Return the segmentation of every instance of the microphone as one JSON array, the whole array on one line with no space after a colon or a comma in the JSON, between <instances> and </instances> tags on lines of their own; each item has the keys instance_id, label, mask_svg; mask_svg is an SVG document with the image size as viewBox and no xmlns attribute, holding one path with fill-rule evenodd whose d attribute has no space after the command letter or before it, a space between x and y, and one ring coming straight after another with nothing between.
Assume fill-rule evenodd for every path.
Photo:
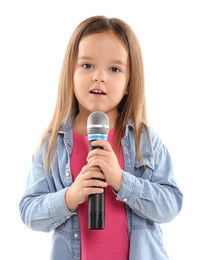
<instances>
[{"instance_id":1,"label":"microphone","mask_svg":"<svg viewBox=\"0 0 203 260\"><path fill-rule=\"evenodd\" d=\"M103 149L102 147L98 146L93 146L92 147L91 142L95 140L107 140L108 136L109 126L109 120L106 114L102 112L98 111L94 111L96 112L91 113L88 118L87 121L87 125L88 141L90 150L99 149ZM105 219L105 192L104 192L100 194L93 194L89 195L88 200L88 229L104 229Z\"/></svg>"}]
</instances>

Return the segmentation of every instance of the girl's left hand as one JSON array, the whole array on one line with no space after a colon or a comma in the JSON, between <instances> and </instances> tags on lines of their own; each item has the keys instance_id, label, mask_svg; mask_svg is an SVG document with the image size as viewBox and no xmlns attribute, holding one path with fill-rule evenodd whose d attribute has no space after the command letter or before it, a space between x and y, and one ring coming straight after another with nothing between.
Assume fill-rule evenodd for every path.
<instances>
[{"instance_id":1,"label":"girl's left hand","mask_svg":"<svg viewBox=\"0 0 203 260\"><path fill-rule=\"evenodd\" d=\"M108 141L101 140L97 140L92 142L92 146L96 146L103 147L103 149L95 149L89 152L87 159L88 163L91 167L95 166L99 166L105 176L106 179L105 179L108 184L117 192L119 191L121 186L122 180L122 170L119 165L117 157Z\"/></svg>"}]
</instances>

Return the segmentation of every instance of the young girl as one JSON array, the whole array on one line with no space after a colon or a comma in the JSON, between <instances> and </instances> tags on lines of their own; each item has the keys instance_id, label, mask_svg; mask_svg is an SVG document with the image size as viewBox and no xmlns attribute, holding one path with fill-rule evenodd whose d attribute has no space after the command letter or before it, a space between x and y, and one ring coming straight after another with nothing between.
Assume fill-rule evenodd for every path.
<instances>
[{"instance_id":1,"label":"young girl","mask_svg":"<svg viewBox=\"0 0 203 260\"><path fill-rule=\"evenodd\" d=\"M163 243L161 230L159 224L168 222L174 219L181 209L183 196L175 180L171 158L165 146L147 122L145 101L143 63L139 43L132 29L123 20L101 16L94 16L83 21L73 33L66 51L62 68L55 111L52 119L42 138L41 145L33 159L24 194L19 205L22 220L30 229L48 232L53 231L53 245L51 255L51 260L101 260L128 260L161 260L168 259ZM94 111L102 111L109 117L109 128L108 141L100 140L92 142L92 146L99 146L104 148L89 151L87 136L87 118ZM101 230L94 230L88 229L88 196L92 194L99 194L105 191L105 228Z\"/></svg>"}]
</instances>

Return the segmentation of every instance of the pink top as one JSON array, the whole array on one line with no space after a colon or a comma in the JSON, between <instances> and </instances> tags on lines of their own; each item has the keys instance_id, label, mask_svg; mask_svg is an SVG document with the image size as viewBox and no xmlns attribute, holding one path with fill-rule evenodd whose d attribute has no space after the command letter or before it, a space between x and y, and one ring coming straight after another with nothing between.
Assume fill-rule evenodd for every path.
<instances>
[{"instance_id":1,"label":"pink top","mask_svg":"<svg viewBox=\"0 0 203 260\"><path fill-rule=\"evenodd\" d=\"M113 192L111 187L107 187L105 191L105 230L88 230L88 199L82 204L79 205L78 209L80 229L81 231L81 260L114 260L112 259L121 260L128 260L129 252L129 245L128 226L126 212L124 203L116 200L116 196ZM73 134L74 142L74 146L73 151L71 157L71 168L73 179L74 180L80 171L83 166L86 165L86 158L89 151L87 136L82 135L74 132ZM108 139L109 142L112 146L114 133L114 128L109 132ZM123 170L123 158L122 149L120 149L119 156L119 164Z\"/></svg>"}]
</instances>

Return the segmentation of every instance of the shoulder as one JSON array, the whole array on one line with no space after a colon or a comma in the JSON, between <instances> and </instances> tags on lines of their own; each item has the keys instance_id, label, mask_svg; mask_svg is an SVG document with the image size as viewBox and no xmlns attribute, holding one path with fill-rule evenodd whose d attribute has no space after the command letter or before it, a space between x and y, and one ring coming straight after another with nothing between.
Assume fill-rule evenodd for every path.
<instances>
[{"instance_id":1,"label":"shoulder","mask_svg":"<svg viewBox=\"0 0 203 260\"><path fill-rule=\"evenodd\" d=\"M155 155L161 151L161 150L166 149L166 148L162 140L159 135L156 131L152 126L148 124L145 128L144 126L141 135L141 149L145 151L147 150L150 154L154 156Z\"/></svg>"},{"instance_id":2,"label":"shoulder","mask_svg":"<svg viewBox=\"0 0 203 260\"><path fill-rule=\"evenodd\" d=\"M55 155L62 150L63 150L67 143L68 145L68 147L72 146L73 141L72 140L72 121L69 121L68 123L60 127L56 137L54 146L55 148ZM41 162L41 163L45 161L46 155L52 138L52 134L50 133L49 132L43 142L40 143L35 153L33 158L37 161Z\"/></svg>"}]
</instances>

